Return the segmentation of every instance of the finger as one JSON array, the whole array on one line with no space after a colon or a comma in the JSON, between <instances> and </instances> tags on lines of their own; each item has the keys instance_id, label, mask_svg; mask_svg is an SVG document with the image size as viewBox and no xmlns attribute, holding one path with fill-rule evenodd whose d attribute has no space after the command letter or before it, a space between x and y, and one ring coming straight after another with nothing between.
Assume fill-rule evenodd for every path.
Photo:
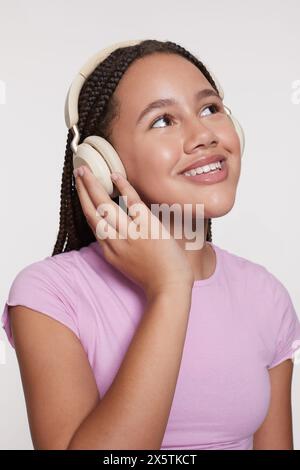
<instances>
[{"instance_id":1,"label":"finger","mask_svg":"<svg viewBox=\"0 0 300 470\"><path fill-rule=\"evenodd\" d=\"M118 176L115 182L121 195L126 197L124 202L128 209L129 214L131 218L139 227L139 233L141 233L145 236L150 234L151 238L156 238L168 239L170 235L169 231L164 226L159 220L141 199L139 195L135 189L123 175L117 172L113 173ZM132 233L136 233L136 229L134 228ZM130 235L130 229L129 231L129 237Z\"/></svg>"},{"instance_id":2,"label":"finger","mask_svg":"<svg viewBox=\"0 0 300 470\"><path fill-rule=\"evenodd\" d=\"M117 236L116 230L99 214L89 196L89 194L79 175L75 179L77 192L83 212L88 224L91 228L94 234L100 241L104 240L109 241L116 238Z\"/></svg>"},{"instance_id":3,"label":"finger","mask_svg":"<svg viewBox=\"0 0 300 470\"><path fill-rule=\"evenodd\" d=\"M122 197L123 202L125 206L128 210L129 215L133 221L140 220L140 216L144 218L148 216L149 211L147 207L141 199L139 195L135 189L124 176L117 172L114 172L115 178L112 178L116 185Z\"/></svg>"},{"instance_id":4,"label":"finger","mask_svg":"<svg viewBox=\"0 0 300 470\"><path fill-rule=\"evenodd\" d=\"M112 200L106 191L103 186L88 167L85 165L83 166L84 172L82 179L83 183L95 208L105 220L107 220L111 226L115 229L118 234L120 234L119 238L127 239L127 228L131 221L131 220L120 206Z\"/></svg>"},{"instance_id":5,"label":"finger","mask_svg":"<svg viewBox=\"0 0 300 470\"><path fill-rule=\"evenodd\" d=\"M101 241L103 240L110 241L117 238L117 233L115 229L104 219L100 216L96 226L95 233L96 237Z\"/></svg>"},{"instance_id":6,"label":"finger","mask_svg":"<svg viewBox=\"0 0 300 470\"><path fill-rule=\"evenodd\" d=\"M141 199L134 187L130 184L128 180L115 171L112 176L115 174L118 178L114 181L120 193L124 199L124 204L127 208L130 216L133 222L138 228L129 225L128 234L130 239L132 234L135 237L137 233L143 237L160 238L160 234L163 229L162 225L157 217L151 212L147 206Z\"/></svg>"}]
</instances>

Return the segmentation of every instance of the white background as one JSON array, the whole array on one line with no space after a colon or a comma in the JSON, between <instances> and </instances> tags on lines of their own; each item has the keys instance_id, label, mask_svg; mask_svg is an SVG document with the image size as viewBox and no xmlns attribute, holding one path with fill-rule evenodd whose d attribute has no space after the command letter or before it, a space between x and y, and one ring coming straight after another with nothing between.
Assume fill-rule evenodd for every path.
<instances>
[{"instance_id":1,"label":"white background","mask_svg":"<svg viewBox=\"0 0 300 470\"><path fill-rule=\"evenodd\" d=\"M52 253L58 229L59 219L60 187L67 133L64 121L64 101L70 83L82 65L97 51L113 43L130 39L158 39L176 42L191 51L216 75L225 93L225 102L242 124L247 138L236 202L230 213L212 222L213 242L229 251L263 265L281 280L291 295L296 311L300 313L299 269L300 261L299 241L300 235L299 215L300 157L299 151L300 93L293 90L293 84L300 79L300 0L256 0L248 3L235 0L219 1L129 0L125 2L117 1L70 0L34 1L1 0L0 39L0 75L2 95L0 102L1 154L0 188L1 214L1 264L0 299L3 310L11 283L16 275L23 267ZM1 327L0 336L5 357L0 362L0 449L32 449L24 398L16 355ZM300 449L300 402L295 399L300 396L300 365L295 363L293 385L294 449Z\"/></svg>"}]
</instances>

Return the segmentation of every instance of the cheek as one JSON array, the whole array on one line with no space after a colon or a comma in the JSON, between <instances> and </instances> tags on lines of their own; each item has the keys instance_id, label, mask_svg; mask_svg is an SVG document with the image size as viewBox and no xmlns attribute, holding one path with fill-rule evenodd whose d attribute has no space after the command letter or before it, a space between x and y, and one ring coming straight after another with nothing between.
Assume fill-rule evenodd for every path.
<instances>
[{"instance_id":1,"label":"cheek","mask_svg":"<svg viewBox=\"0 0 300 470\"><path fill-rule=\"evenodd\" d=\"M133 159L135 166L131 165L134 176L138 175L145 178L150 181L166 177L166 175L170 174L173 169L181 158L182 152L180 144L173 139L172 141L161 138L153 139L148 144L146 139L137 151L135 148L135 153Z\"/></svg>"},{"instance_id":2,"label":"cheek","mask_svg":"<svg viewBox=\"0 0 300 470\"><path fill-rule=\"evenodd\" d=\"M140 151L138 156L135 154L131 156L127 163L127 174L129 182L135 189L144 202L150 200L154 193L160 186L160 182L162 178L161 167L159 163L159 159L153 157L152 152L146 152L145 149Z\"/></svg>"},{"instance_id":3,"label":"cheek","mask_svg":"<svg viewBox=\"0 0 300 470\"><path fill-rule=\"evenodd\" d=\"M168 203L173 202L174 194L180 195L178 192L178 188L174 187L173 184L172 177L165 175L167 174L166 169L163 174L162 169L160 164L157 168L154 164L149 171L139 171L135 173L134 178L135 182L132 183L142 200L147 203L155 203L159 204L164 202Z\"/></svg>"},{"instance_id":4,"label":"cheek","mask_svg":"<svg viewBox=\"0 0 300 470\"><path fill-rule=\"evenodd\" d=\"M222 133L220 137L220 142L222 143L223 142L224 147L232 154L236 156L240 156L241 152L240 143L239 137L235 128L232 123L228 123L228 124Z\"/></svg>"}]
</instances>

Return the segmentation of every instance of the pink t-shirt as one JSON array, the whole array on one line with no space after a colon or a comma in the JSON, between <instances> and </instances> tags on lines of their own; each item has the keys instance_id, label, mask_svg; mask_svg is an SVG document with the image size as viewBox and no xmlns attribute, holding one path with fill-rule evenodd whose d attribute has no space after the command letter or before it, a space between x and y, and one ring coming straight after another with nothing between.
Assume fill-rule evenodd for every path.
<instances>
[{"instance_id":1,"label":"pink t-shirt","mask_svg":"<svg viewBox=\"0 0 300 470\"><path fill-rule=\"evenodd\" d=\"M192 302L182 360L174 397L161 449L253 449L253 433L259 428L267 414L270 401L270 385L268 369L289 358L293 359L296 348L300 343L300 323L288 292L282 283L263 266L236 255L211 243L216 255L217 264L214 272L208 279L195 281L192 293ZM110 264L104 257L101 246L95 241L86 247L46 258L28 265L17 274L11 286L2 316L2 323L10 343L14 347L6 305L23 305L50 316L70 328L80 340L91 365L101 399L108 390L121 364L146 307L146 298L142 289Z\"/></svg>"}]
</instances>

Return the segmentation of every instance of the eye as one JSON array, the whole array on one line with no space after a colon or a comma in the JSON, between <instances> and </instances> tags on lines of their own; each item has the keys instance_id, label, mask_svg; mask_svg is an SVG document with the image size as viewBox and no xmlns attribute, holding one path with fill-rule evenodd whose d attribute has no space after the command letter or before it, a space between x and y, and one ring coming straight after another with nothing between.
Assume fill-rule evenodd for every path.
<instances>
[{"instance_id":1,"label":"eye","mask_svg":"<svg viewBox=\"0 0 300 470\"><path fill-rule=\"evenodd\" d=\"M169 114L165 113L154 120L150 126L150 128L161 128L161 126L153 126L158 122L164 120L170 120L171 116ZM207 109L211 108L215 110L214 114L222 111L222 107L220 105L216 104L212 104L205 106L204 110L205 109Z\"/></svg>"},{"instance_id":2,"label":"eye","mask_svg":"<svg viewBox=\"0 0 300 470\"><path fill-rule=\"evenodd\" d=\"M151 125L150 128L155 128L154 124L155 124L160 121L164 120L168 120L170 119L170 115L165 113L166 114L162 114L164 115L158 117Z\"/></svg>"},{"instance_id":3,"label":"eye","mask_svg":"<svg viewBox=\"0 0 300 470\"><path fill-rule=\"evenodd\" d=\"M212 108L216 110L216 112L217 112L221 111L221 106L220 106L216 104L212 104L207 106L203 109L205 109ZM214 112L213 114L215 114Z\"/></svg>"}]
</instances>

